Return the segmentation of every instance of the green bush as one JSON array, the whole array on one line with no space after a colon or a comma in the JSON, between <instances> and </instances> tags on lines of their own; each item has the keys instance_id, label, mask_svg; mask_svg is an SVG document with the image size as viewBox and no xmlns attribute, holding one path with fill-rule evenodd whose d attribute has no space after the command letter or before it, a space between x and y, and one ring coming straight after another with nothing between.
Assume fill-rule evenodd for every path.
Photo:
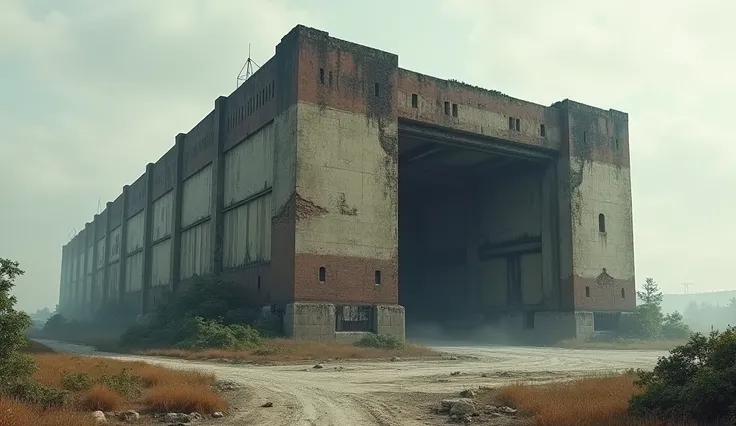
<instances>
[{"instance_id":1,"label":"green bush","mask_svg":"<svg viewBox=\"0 0 736 426\"><path fill-rule=\"evenodd\" d=\"M630 402L630 410L636 416L651 416L665 420L679 421L684 419L711 424L721 421L736 421L736 328L730 327L723 332L714 331L708 337L698 333L692 335L687 343L672 350L669 355L660 359L652 372L638 372L639 376L637 383L642 389L642 393L633 397Z\"/></svg>"},{"instance_id":2,"label":"green bush","mask_svg":"<svg viewBox=\"0 0 736 426\"><path fill-rule=\"evenodd\" d=\"M98 383L104 385L125 397L136 397L141 395L143 385L139 377L129 374L127 369L124 368L120 373L111 376L103 375L98 381Z\"/></svg>"},{"instance_id":3,"label":"green bush","mask_svg":"<svg viewBox=\"0 0 736 426\"><path fill-rule=\"evenodd\" d=\"M36 382L29 380L22 380L14 383L6 388L6 395L15 399L45 408L61 406L69 402L70 398L69 392L59 389L44 386Z\"/></svg>"},{"instance_id":4,"label":"green bush","mask_svg":"<svg viewBox=\"0 0 736 426\"><path fill-rule=\"evenodd\" d=\"M76 392L83 391L87 390L91 388L93 384L92 380L87 373L69 374L71 373L64 372L61 377L61 384L63 389L70 391Z\"/></svg>"},{"instance_id":5,"label":"green bush","mask_svg":"<svg viewBox=\"0 0 736 426\"><path fill-rule=\"evenodd\" d=\"M187 337L180 341L175 346L179 348L196 350L211 349L229 349L236 350L256 347L262 343L262 338L258 331L248 326L236 324L228 325L221 324L212 320L206 320L200 317L196 317L188 320L183 324L181 329Z\"/></svg>"},{"instance_id":6,"label":"green bush","mask_svg":"<svg viewBox=\"0 0 736 426\"><path fill-rule=\"evenodd\" d=\"M404 347L404 343L397 338L391 335L379 335L371 333L366 335L359 341L354 344L357 346L366 347L370 347L382 349L395 350L401 349Z\"/></svg>"}]
</instances>

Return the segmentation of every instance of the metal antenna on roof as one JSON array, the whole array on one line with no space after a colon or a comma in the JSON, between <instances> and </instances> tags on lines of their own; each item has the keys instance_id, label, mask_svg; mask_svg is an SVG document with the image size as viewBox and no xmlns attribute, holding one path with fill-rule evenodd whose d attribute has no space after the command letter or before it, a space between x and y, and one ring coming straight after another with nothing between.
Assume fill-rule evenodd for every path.
<instances>
[{"instance_id":1,"label":"metal antenna on roof","mask_svg":"<svg viewBox=\"0 0 736 426\"><path fill-rule=\"evenodd\" d=\"M251 55L251 50L249 42L248 57L246 61L240 71L237 78L236 85L236 89L251 76L255 73L254 67L261 68L256 62L252 60Z\"/></svg>"}]
</instances>

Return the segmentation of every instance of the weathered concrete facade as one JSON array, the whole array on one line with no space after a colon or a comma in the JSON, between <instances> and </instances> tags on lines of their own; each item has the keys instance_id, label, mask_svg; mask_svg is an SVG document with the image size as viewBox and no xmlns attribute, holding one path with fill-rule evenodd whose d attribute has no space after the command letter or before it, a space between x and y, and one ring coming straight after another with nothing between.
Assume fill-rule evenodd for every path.
<instances>
[{"instance_id":1,"label":"weathered concrete facade","mask_svg":"<svg viewBox=\"0 0 736 426\"><path fill-rule=\"evenodd\" d=\"M216 99L213 110L188 133L176 135L174 147L130 186L62 249L60 308L66 316L84 319L111 303L137 313L150 312L165 293L174 291L195 275L217 275L240 283L249 293L243 305L264 306L283 315L285 333L295 337L350 340L367 331L404 337L406 319L491 324L505 331L554 338L587 336L612 321L601 314L634 310L634 266L627 114L614 110L605 111L567 100L545 107L494 92L401 69L396 55L330 37L324 32L298 25L279 42L274 56L230 96Z\"/></svg>"}]
</instances>

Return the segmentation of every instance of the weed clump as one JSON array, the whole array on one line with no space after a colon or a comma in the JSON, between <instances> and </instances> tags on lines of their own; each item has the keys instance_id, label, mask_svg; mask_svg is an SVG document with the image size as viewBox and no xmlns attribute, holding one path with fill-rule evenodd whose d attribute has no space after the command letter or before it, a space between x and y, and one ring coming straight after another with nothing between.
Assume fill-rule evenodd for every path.
<instances>
[{"instance_id":1,"label":"weed clump","mask_svg":"<svg viewBox=\"0 0 736 426\"><path fill-rule=\"evenodd\" d=\"M390 350L396 350L403 349L405 345L401 340L392 335L379 335L371 333L366 335L359 341L355 343L356 346L367 347Z\"/></svg>"}]
</instances>

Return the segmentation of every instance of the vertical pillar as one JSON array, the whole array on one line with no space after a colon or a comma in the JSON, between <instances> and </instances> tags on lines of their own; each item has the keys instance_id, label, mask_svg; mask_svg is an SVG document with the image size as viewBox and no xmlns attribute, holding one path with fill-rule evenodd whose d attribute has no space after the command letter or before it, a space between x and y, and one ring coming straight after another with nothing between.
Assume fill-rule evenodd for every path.
<instances>
[{"instance_id":1,"label":"vertical pillar","mask_svg":"<svg viewBox=\"0 0 736 426\"><path fill-rule=\"evenodd\" d=\"M87 222L85 225L84 252L85 253L84 258L84 312L85 319L91 319L93 310L92 297L92 290L94 281L94 277L90 275L90 265L93 260L94 253L90 257L89 248L92 241L94 241L94 223Z\"/></svg>"},{"instance_id":2,"label":"vertical pillar","mask_svg":"<svg viewBox=\"0 0 736 426\"><path fill-rule=\"evenodd\" d=\"M219 276L223 268L223 234L224 230L223 217L224 193L224 152L223 152L226 127L226 123L227 97L221 96L215 100L214 127L215 142L214 157L212 162L213 174L213 180L211 212L212 228L212 236L211 251L213 270L214 276Z\"/></svg>"},{"instance_id":3,"label":"vertical pillar","mask_svg":"<svg viewBox=\"0 0 736 426\"><path fill-rule=\"evenodd\" d=\"M153 193L154 171L154 163L148 163L146 167L146 184L145 207L144 213L145 215L143 253L143 269L142 286L141 309L141 313L145 315L149 310L149 295L151 286L152 260L152 231L153 209Z\"/></svg>"},{"instance_id":4,"label":"vertical pillar","mask_svg":"<svg viewBox=\"0 0 736 426\"><path fill-rule=\"evenodd\" d=\"M61 257L61 262L60 283L58 303L58 313L63 315L65 307L66 300L65 296L66 288L66 267L67 259L66 254L67 250L65 249L67 248L66 244L62 246Z\"/></svg>"},{"instance_id":5,"label":"vertical pillar","mask_svg":"<svg viewBox=\"0 0 736 426\"><path fill-rule=\"evenodd\" d=\"M106 202L106 215L105 236L105 248L103 254L104 254L103 265L104 270L103 275L104 279L103 286L103 296L104 302L102 303L107 303L110 297L110 288L109 284L110 278L109 262L110 254L109 252L110 248L110 226L111 222L110 217L112 206L112 202Z\"/></svg>"},{"instance_id":6,"label":"vertical pillar","mask_svg":"<svg viewBox=\"0 0 736 426\"><path fill-rule=\"evenodd\" d=\"M101 227L99 214L95 214L92 224L92 246L91 289L91 305L90 314L93 319L100 306L96 305L100 301L99 292L100 283L97 282L97 272L98 256L97 243L99 240L98 234Z\"/></svg>"},{"instance_id":7,"label":"vertical pillar","mask_svg":"<svg viewBox=\"0 0 736 426\"><path fill-rule=\"evenodd\" d=\"M182 199L183 152L183 144L187 134L179 133L175 139L175 153L176 157L175 174L173 187L174 205L171 240L171 275L172 289L174 292L178 291L180 278L181 252L181 221Z\"/></svg>"},{"instance_id":8,"label":"vertical pillar","mask_svg":"<svg viewBox=\"0 0 736 426\"><path fill-rule=\"evenodd\" d=\"M118 286L118 293L119 303L123 303L126 290L125 286L127 257L127 229L128 225L127 216L129 185L124 185L123 187L121 207L120 255Z\"/></svg>"}]
</instances>

